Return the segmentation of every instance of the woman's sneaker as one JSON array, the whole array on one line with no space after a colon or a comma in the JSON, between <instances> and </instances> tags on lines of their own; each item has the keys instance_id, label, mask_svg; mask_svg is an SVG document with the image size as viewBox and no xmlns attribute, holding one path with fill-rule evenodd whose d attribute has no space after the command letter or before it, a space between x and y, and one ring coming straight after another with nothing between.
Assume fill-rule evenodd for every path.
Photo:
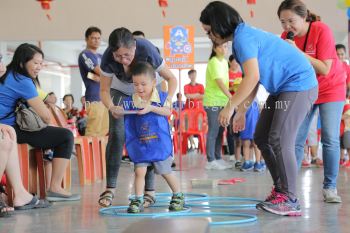
<instances>
[{"instance_id":1,"label":"woman's sneaker","mask_svg":"<svg viewBox=\"0 0 350 233\"><path fill-rule=\"evenodd\" d=\"M284 216L300 216L302 215L300 205L298 200L296 198L294 201L290 199L287 195L281 193L277 193L275 198L269 202L265 202L261 204L262 209L268 212Z\"/></svg>"},{"instance_id":2,"label":"woman's sneaker","mask_svg":"<svg viewBox=\"0 0 350 233\"><path fill-rule=\"evenodd\" d=\"M341 197L337 194L337 190L335 189L323 189L323 193L324 201L328 203L341 203L342 201L341 202Z\"/></svg>"},{"instance_id":3,"label":"woman's sneaker","mask_svg":"<svg viewBox=\"0 0 350 233\"><path fill-rule=\"evenodd\" d=\"M184 199L184 195L183 193L179 193L177 194L173 194L172 198L170 202L169 209L171 211L180 211L184 209L185 200Z\"/></svg>"},{"instance_id":4,"label":"woman's sneaker","mask_svg":"<svg viewBox=\"0 0 350 233\"><path fill-rule=\"evenodd\" d=\"M215 161L220 164L227 169L231 169L233 166L233 165L229 163L222 159L218 160Z\"/></svg>"},{"instance_id":5,"label":"woman's sneaker","mask_svg":"<svg viewBox=\"0 0 350 233\"><path fill-rule=\"evenodd\" d=\"M269 202L276 198L277 193L275 187L273 187L270 194L265 200L266 201L261 202L256 205L256 209L262 210L263 209L262 206L264 203L265 202Z\"/></svg>"},{"instance_id":6,"label":"woman's sneaker","mask_svg":"<svg viewBox=\"0 0 350 233\"><path fill-rule=\"evenodd\" d=\"M143 201L140 199L134 199L133 201L132 199L127 210L128 213L138 213L143 212L144 208L143 205Z\"/></svg>"},{"instance_id":7,"label":"woman's sneaker","mask_svg":"<svg viewBox=\"0 0 350 233\"><path fill-rule=\"evenodd\" d=\"M224 170L227 168L221 164L216 161L218 160L215 160L211 162L207 162L206 167L205 165L205 169L210 170Z\"/></svg>"}]
</instances>

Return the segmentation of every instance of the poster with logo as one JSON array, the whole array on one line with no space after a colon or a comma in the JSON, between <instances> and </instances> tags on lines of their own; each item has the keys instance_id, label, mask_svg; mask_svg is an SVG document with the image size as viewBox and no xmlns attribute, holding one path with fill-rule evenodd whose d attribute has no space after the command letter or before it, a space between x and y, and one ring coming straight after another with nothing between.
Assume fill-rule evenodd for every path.
<instances>
[{"instance_id":1,"label":"poster with logo","mask_svg":"<svg viewBox=\"0 0 350 233\"><path fill-rule=\"evenodd\" d=\"M180 26L182 25L173 26L167 25L163 27L164 35L164 58L166 63L169 68L174 69L192 69L194 66L194 26Z\"/></svg>"}]
</instances>

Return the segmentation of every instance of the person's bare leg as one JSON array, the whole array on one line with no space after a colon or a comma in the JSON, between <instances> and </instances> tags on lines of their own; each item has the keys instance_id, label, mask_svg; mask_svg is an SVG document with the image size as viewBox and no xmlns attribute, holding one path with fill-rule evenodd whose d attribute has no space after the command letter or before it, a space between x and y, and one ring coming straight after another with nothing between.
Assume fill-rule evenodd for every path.
<instances>
[{"instance_id":1,"label":"person's bare leg","mask_svg":"<svg viewBox=\"0 0 350 233\"><path fill-rule=\"evenodd\" d=\"M250 144L251 144L250 140L242 140L243 146L243 156L245 161L249 161L250 159L250 152L251 152L250 148Z\"/></svg>"},{"instance_id":2,"label":"person's bare leg","mask_svg":"<svg viewBox=\"0 0 350 233\"><path fill-rule=\"evenodd\" d=\"M52 162L52 172L51 183L49 191L56 192L54 193L59 193L65 195L71 195L71 193L63 189L61 186L64 175L66 171L67 166L69 162L69 160L68 159L60 158L54 158Z\"/></svg>"},{"instance_id":3,"label":"person's bare leg","mask_svg":"<svg viewBox=\"0 0 350 233\"><path fill-rule=\"evenodd\" d=\"M169 173L171 174L166 174L162 175L170 187L173 193L179 193L180 191L180 184L178 180L173 173Z\"/></svg>"},{"instance_id":4,"label":"person's bare leg","mask_svg":"<svg viewBox=\"0 0 350 233\"><path fill-rule=\"evenodd\" d=\"M235 155L236 161L242 160L241 159L241 140L238 138L236 138L235 141Z\"/></svg>"},{"instance_id":5,"label":"person's bare leg","mask_svg":"<svg viewBox=\"0 0 350 233\"><path fill-rule=\"evenodd\" d=\"M147 171L147 167L137 167L135 170L134 186L135 190L135 196L142 196L144 192L145 180L145 176Z\"/></svg>"},{"instance_id":6,"label":"person's bare leg","mask_svg":"<svg viewBox=\"0 0 350 233\"><path fill-rule=\"evenodd\" d=\"M256 162L261 162L262 159L261 152L258 148L256 144L254 142L253 145L255 154Z\"/></svg>"},{"instance_id":7,"label":"person's bare leg","mask_svg":"<svg viewBox=\"0 0 350 233\"><path fill-rule=\"evenodd\" d=\"M20 171L18 153L17 146L16 142L12 141L5 141L5 143L3 146L0 142L0 159L1 163L0 168L0 174L3 175L5 169L8 179L12 186L14 193L14 198L13 202L14 206L21 206L26 204L30 202L33 197L24 187L22 181ZM2 163L6 160L7 162Z\"/></svg>"},{"instance_id":8,"label":"person's bare leg","mask_svg":"<svg viewBox=\"0 0 350 233\"><path fill-rule=\"evenodd\" d=\"M46 190L49 190L50 188L51 183L52 171L52 162L50 161L44 161L45 177L46 186Z\"/></svg>"}]
</instances>

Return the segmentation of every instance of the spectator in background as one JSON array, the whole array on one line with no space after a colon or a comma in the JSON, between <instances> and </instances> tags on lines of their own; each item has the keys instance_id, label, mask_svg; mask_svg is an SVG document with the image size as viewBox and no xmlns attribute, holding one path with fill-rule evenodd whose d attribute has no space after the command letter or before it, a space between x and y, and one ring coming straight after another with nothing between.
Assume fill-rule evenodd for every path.
<instances>
[{"instance_id":1,"label":"spectator in background","mask_svg":"<svg viewBox=\"0 0 350 233\"><path fill-rule=\"evenodd\" d=\"M57 101L57 98L54 92L49 92L47 96L44 101L44 102L48 104L52 104L56 105Z\"/></svg>"},{"instance_id":2,"label":"spectator in background","mask_svg":"<svg viewBox=\"0 0 350 233\"><path fill-rule=\"evenodd\" d=\"M207 114L208 122L208 129L206 145L207 162L206 169L222 170L225 169L232 168L232 165L223 160L221 155L224 127L219 125L218 118L219 114L231 97L229 90L228 64L225 55L227 52L227 43L219 45L213 44L212 50L206 70L206 84L203 102L204 107Z\"/></svg>"},{"instance_id":3,"label":"spectator in background","mask_svg":"<svg viewBox=\"0 0 350 233\"><path fill-rule=\"evenodd\" d=\"M185 109L203 109L203 105L204 87L203 85L196 82L197 75L197 71L193 69L192 69L188 71L188 76L190 80L190 83L185 85L184 88L184 93L186 97L186 100ZM194 136L191 135L189 138L190 146L189 151L192 151L196 149L196 146L194 140Z\"/></svg>"},{"instance_id":4,"label":"spectator in background","mask_svg":"<svg viewBox=\"0 0 350 233\"><path fill-rule=\"evenodd\" d=\"M66 115L68 120L73 119L71 120L76 121L79 116L79 112L78 108L77 108L73 106L74 102L74 96L71 94L65 94L63 98L63 102L65 107L63 109Z\"/></svg>"},{"instance_id":5,"label":"spectator in background","mask_svg":"<svg viewBox=\"0 0 350 233\"><path fill-rule=\"evenodd\" d=\"M24 187L22 181L20 171L18 154L17 147L16 134L13 128L4 124L0 124L0 162L0 180L3 175L6 171L8 180L11 184L14 192L14 198L13 203L16 209L25 209L23 208L31 209L35 208L40 207L44 208L49 206L47 202L38 199L34 196L29 193ZM0 218L9 216L14 209L6 204L2 198L1 193L0 194ZM0 78L6 73L6 68L1 61L3 56L0 53Z\"/></svg>"},{"instance_id":6,"label":"spectator in background","mask_svg":"<svg viewBox=\"0 0 350 233\"><path fill-rule=\"evenodd\" d=\"M144 32L137 30L132 33L132 34L134 38L145 38L145 36Z\"/></svg>"},{"instance_id":7,"label":"spectator in background","mask_svg":"<svg viewBox=\"0 0 350 233\"><path fill-rule=\"evenodd\" d=\"M77 125L78 131L81 136L85 136L86 124L87 120L86 109L86 101L85 96L82 96L80 99L82 105L82 109L79 112L79 116L77 121Z\"/></svg>"},{"instance_id":8,"label":"spectator in background","mask_svg":"<svg viewBox=\"0 0 350 233\"><path fill-rule=\"evenodd\" d=\"M350 67L347 62L346 49L346 47L342 44L336 44L336 52L339 59L339 60L343 62L343 66L346 72L346 73L347 79L346 77L347 92L349 92L350 88Z\"/></svg>"},{"instance_id":9,"label":"spectator in background","mask_svg":"<svg viewBox=\"0 0 350 233\"><path fill-rule=\"evenodd\" d=\"M34 196L32 195L24 188L21 177L17 147L16 134L13 128L7 125L0 124L0 162L0 179L6 171L7 177L12 186L14 193L14 201L13 199L14 208L9 207L4 201L0 194L0 218L3 217L9 216L14 209L19 210L24 210L38 208L45 208L51 206L48 202L44 200L39 200ZM0 77L2 68L0 63Z\"/></svg>"},{"instance_id":10,"label":"spectator in background","mask_svg":"<svg viewBox=\"0 0 350 233\"><path fill-rule=\"evenodd\" d=\"M184 88L184 92L186 99L185 109L203 109L203 105L204 87L203 85L196 82L197 75L197 71L193 69L192 69L188 71L188 76L190 80L190 83L185 85Z\"/></svg>"},{"instance_id":11,"label":"spectator in background","mask_svg":"<svg viewBox=\"0 0 350 233\"><path fill-rule=\"evenodd\" d=\"M234 116L234 113L228 127L227 128L227 137L228 151L230 156L229 159L230 161L234 161L235 165L236 168L240 168L242 164L241 160L242 142L241 144L240 134L239 132L235 133L233 132L232 125L232 120ZM229 57L229 90L232 96L233 95L234 95L238 87L242 80L243 75L241 69L239 65L232 54Z\"/></svg>"},{"instance_id":12,"label":"spectator in background","mask_svg":"<svg viewBox=\"0 0 350 233\"><path fill-rule=\"evenodd\" d=\"M85 85L86 90L85 95L86 101L90 103L86 107L87 117L88 115L85 136L103 136L107 135L109 122L108 115L108 111L106 107L102 104L100 97L100 79L101 71L100 67L101 59L102 55L97 52L100 45L101 39L101 30L96 27L90 27L85 31L86 49L81 52L78 59L79 67L82 79Z\"/></svg>"},{"instance_id":13,"label":"spectator in background","mask_svg":"<svg viewBox=\"0 0 350 233\"><path fill-rule=\"evenodd\" d=\"M176 96L177 98L175 102L173 102L173 106L172 104L173 109L179 113L180 107L182 111L184 108L185 103L184 102L182 99L182 95L181 93L177 93Z\"/></svg>"},{"instance_id":14,"label":"spectator in background","mask_svg":"<svg viewBox=\"0 0 350 233\"><path fill-rule=\"evenodd\" d=\"M32 107L39 116L45 123L50 124L51 120L49 110L38 96L34 82L43 66L43 59L44 55L40 48L31 44L23 43L15 51L12 60L8 66L5 74L0 77L0 123L11 126L15 129L17 136L17 143L25 143L37 148L46 149L50 148L54 151L52 163L52 171L51 184L46 194L46 199L50 201L71 201L80 199L80 195L71 194L70 192L62 188L61 184L73 150L74 140L72 133L67 129L58 127L48 126L38 131L31 132L20 129L16 122L14 114L16 103L20 97L25 99L30 107Z\"/></svg>"}]
</instances>

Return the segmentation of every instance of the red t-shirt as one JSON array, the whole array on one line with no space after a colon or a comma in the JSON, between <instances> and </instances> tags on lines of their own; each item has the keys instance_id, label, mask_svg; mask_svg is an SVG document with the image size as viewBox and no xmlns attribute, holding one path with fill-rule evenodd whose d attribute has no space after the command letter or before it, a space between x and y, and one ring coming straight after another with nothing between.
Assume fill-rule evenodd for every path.
<instances>
[{"instance_id":1,"label":"red t-shirt","mask_svg":"<svg viewBox=\"0 0 350 233\"><path fill-rule=\"evenodd\" d=\"M343 67L342 62L338 59L335 48L335 44L332 32L327 25L320 21L316 21L311 24L311 26L305 49L305 53L314 58L321 60L333 60L331 68L327 76L316 74L318 79L319 89L318 100L317 98L316 104L340 101L344 101L346 96L346 85L345 87L346 76L345 71ZM304 46L306 35L301 37L294 37L295 42L298 48L302 50ZM280 36L285 40L287 31Z\"/></svg>"},{"instance_id":2,"label":"red t-shirt","mask_svg":"<svg viewBox=\"0 0 350 233\"><path fill-rule=\"evenodd\" d=\"M204 93L204 86L201 84L196 83L195 85L188 84L184 86L184 94L194 94L198 93L203 95ZM186 109L191 108L203 108L203 103L201 99L189 99L187 98L185 106Z\"/></svg>"},{"instance_id":3,"label":"red t-shirt","mask_svg":"<svg viewBox=\"0 0 350 233\"><path fill-rule=\"evenodd\" d=\"M344 69L346 72L346 84L349 84L350 82L350 66L345 62L341 63L343 64Z\"/></svg>"},{"instance_id":4,"label":"red t-shirt","mask_svg":"<svg viewBox=\"0 0 350 233\"><path fill-rule=\"evenodd\" d=\"M235 79L240 78L242 78L243 75L242 72L234 72L230 70L229 71L229 88L231 95L234 95L235 93L233 89L234 85L234 83Z\"/></svg>"}]
</instances>

